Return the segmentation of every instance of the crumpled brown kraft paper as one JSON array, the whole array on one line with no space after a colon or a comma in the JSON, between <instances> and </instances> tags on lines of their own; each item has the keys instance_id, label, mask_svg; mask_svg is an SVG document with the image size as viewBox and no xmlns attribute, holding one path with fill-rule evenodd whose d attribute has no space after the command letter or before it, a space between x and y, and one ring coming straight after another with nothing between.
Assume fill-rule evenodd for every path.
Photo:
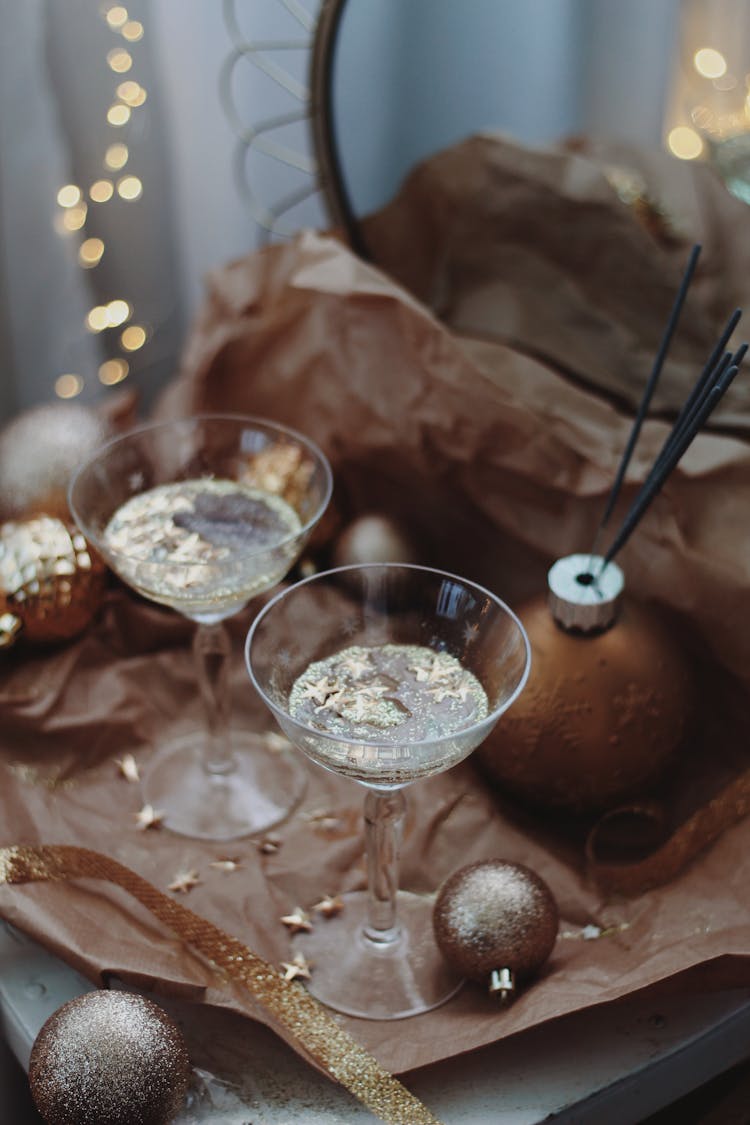
<instances>
[{"instance_id":1,"label":"crumpled brown kraft paper","mask_svg":"<svg viewBox=\"0 0 750 1125\"><path fill-rule=\"evenodd\" d=\"M332 462L336 483L333 503L344 518L369 510L387 511L410 527L425 562L480 580L516 606L543 587L548 564L558 555L589 548L630 422L604 399L529 356L495 342L458 339L412 295L331 239L305 233L290 244L268 248L215 273L185 354L182 371L158 406L160 418L201 411L254 413L294 425L319 442ZM361 817L363 790L311 766L304 803L281 829L282 847L263 855L251 840L217 847L133 827L140 796L119 774L112 760L131 750L144 762L160 733L189 719L196 706L187 624L116 587L96 624L77 643L50 653L29 650L13 653L0 687L3 833L5 843L75 843L105 851L164 889L178 869L197 868L203 881L186 897L189 906L277 963L288 950L280 916L323 895L364 886ZM396 1024L346 1020L346 1027L390 1069L399 1073L476 1047L540 1023L648 988L715 988L750 984L750 821L732 824L667 884L626 898L599 890L587 875L582 840L543 817L522 811L488 788L470 762L411 788L403 858L402 887L426 894L463 863L494 855L528 864L547 880L561 907L560 939L548 964L510 1007L499 1009L478 986L469 985L443 1009ZM750 682L750 642L742 623L750 621L750 450L741 440L703 434L669 483L621 557L630 591L675 617L739 713ZM100 886L72 884L0 888L1 913L95 979L112 971L130 981L242 1009L239 997L216 982L196 957L115 891ZM264 720L239 653L252 611L233 619L235 722ZM648 468L666 432L663 422L648 421L628 474L625 503ZM240 870L227 874L208 865L226 853L241 859ZM675 267L662 264L665 294L676 276ZM585 941L583 928L592 924L603 936Z\"/></svg>"},{"instance_id":2,"label":"crumpled brown kraft paper","mask_svg":"<svg viewBox=\"0 0 750 1125\"><path fill-rule=\"evenodd\" d=\"M655 413L678 410L690 383L734 307L750 308L750 215L747 204L730 195L716 173L705 163L680 161L663 152L623 143L577 140L555 151L531 149L491 133L472 137L423 161L412 172L393 201L362 222L362 237L373 261L417 296L455 332L473 339L498 341L540 359L580 384L605 391L615 400L634 408L640 399L693 243L701 243L703 253L651 407ZM750 383L740 383L716 413L715 422L746 431L750 420ZM629 207L619 202L618 190L635 199Z\"/></svg>"}]
</instances>

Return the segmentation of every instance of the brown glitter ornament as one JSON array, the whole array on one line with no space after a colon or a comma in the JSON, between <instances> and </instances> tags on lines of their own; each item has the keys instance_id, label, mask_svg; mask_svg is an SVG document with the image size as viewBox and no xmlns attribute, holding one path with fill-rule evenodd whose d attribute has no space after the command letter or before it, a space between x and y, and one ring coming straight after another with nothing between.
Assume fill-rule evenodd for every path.
<instances>
[{"instance_id":1,"label":"brown glitter ornament","mask_svg":"<svg viewBox=\"0 0 750 1125\"><path fill-rule=\"evenodd\" d=\"M498 860L485 860L462 867L447 879L439 891L433 911L435 939L446 961L459 973L481 983L487 982L490 993L504 1000L514 993L516 981L528 977L548 959L556 941L559 918L557 904L547 884L533 871L524 865Z\"/></svg>"},{"instance_id":2,"label":"brown glitter ornament","mask_svg":"<svg viewBox=\"0 0 750 1125\"><path fill-rule=\"evenodd\" d=\"M70 516L67 500L67 487L73 471L83 458L107 440L111 427L93 411L79 403L48 403L22 412L0 432L0 519L6 520L41 513L68 520Z\"/></svg>"},{"instance_id":3,"label":"brown glitter ornament","mask_svg":"<svg viewBox=\"0 0 750 1125\"><path fill-rule=\"evenodd\" d=\"M48 642L69 639L82 631L89 623L101 603L106 569L102 560L92 552L83 536L73 527L54 517L38 516L0 525L0 648L8 647L21 632L31 641Z\"/></svg>"},{"instance_id":4,"label":"brown glitter ornament","mask_svg":"<svg viewBox=\"0 0 750 1125\"><path fill-rule=\"evenodd\" d=\"M558 561L550 571L550 591L520 606L518 613L528 633L532 651L531 671L525 690L477 752L474 759L501 791L541 806L581 813L603 810L636 793L655 780L680 745L691 712L689 664L678 643L653 611L622 595L622 571L612 562L605 572L615 587L603 598L585 596L592 586L568 586L573 571L591 566L590 556L576 555Z\"/></svg>"},{"instance_id":5,"label":"brown glitter ornament","mask_svg":"<svg viewBox=\"0 0 750 1125\"><path fill-rule=\"evenodd\" d=\"M93 991L63 1004L44 1024L32 1048L28 1079L33 1100L47 1125L164 1125L173 1120L184 1104L190 1077L190 1065L186 1046L179 1028L161 1008L144 997L120 991Z\"/></svg>"}]
</instances>

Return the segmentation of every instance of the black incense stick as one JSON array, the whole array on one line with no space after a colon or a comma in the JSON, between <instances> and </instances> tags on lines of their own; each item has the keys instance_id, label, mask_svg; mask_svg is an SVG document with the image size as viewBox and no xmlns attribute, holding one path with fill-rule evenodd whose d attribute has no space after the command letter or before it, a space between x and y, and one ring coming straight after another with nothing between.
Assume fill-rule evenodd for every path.
<instances>
[{"instance_id":1,"label":"black incense stick","mask_svg":"<svg viewBox=\"0 0 750 1125\"><path fill-rule=\"evenodd\" d=\"M603 515L596 533L595 540L590 553L594 556L601 535L608 523L620 493L625 475L628 467L667 354L701 250L700 244L695 244L692 250L677 294L634 421Z\"/></svg>"},{"instance_id":2,"label":"black incense stick","mask_svg":"<svg viewBox=\"0 0 750 1125\"><path fill-rule=\"evenodd\" d=\"M682 408L676 420L670 437L678 432L693 412L696 404L700 402L706 392L713 384L720 373L719 367L727 368L732 359L731 354L723 352L742 315L742 310L736 309L730 317L714 347L691 393ZM739 361L735 359L739 366Z\"/></svg>"},{"instance_id":3,"label":"black incense stick","mask_svg":"<svg viewBox=\"0 0 750 1125\"><path fill-rule=\"evenodd\" d=\"M661 458L666 457L685 431L690 428L703 403L714 387L721 385L731 366L740 367L748 348L748 343L743 343L734 354L730 353L725 354L708 379L699 381L690 396L674 425L657 458L657 464Z\"/></svg>"},{"instance_id":4,"label":"black incense stick","mask_svg":"<svg viewBox=\"0 0 750 1125\"><path fill-rule=\"evenodd\" d=\"M738 371L748 346L743 344L732 360L731 365L725 368L714 384L706 393L678 434L671 441L668 437L663 455L658 458L625 517L619 531L605 556L597 578L628 540L661 488L726 392ZM734 362L738 357L740 362Z\"/></svg>"}]
</instances>

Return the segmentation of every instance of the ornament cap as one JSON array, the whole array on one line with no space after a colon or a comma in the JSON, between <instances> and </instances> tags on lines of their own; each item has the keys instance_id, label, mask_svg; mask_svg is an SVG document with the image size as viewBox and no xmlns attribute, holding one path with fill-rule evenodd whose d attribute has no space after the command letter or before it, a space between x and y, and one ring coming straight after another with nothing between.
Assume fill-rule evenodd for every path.
<instances>
[{"instance_id":1,"label":"ornament cap","mask_svg":"<svg viewBox=\"0 0 750 1125\"><path fill-rule=\"evenodd\" d=\"M624 584L624 574L616 563L610 562L605 566L602 556L586 554L575 554L558 559L548 571L548 606L555 620L563 629L572 632L591 633L604 631L614 623L618 615Z\"/></svg>"},{"instance_id":2,"label":"ornament cap","mask_svg":"<svg viewBox=\"0 0 750 1125\"><path fill-rule=\"evenodd\" d=\"M516 988L514 975L510 969L506 967L500 969L496 969L491 972L488 987L488 991L490 995L499 999L501 1003L508 1003L515 995Z\"/></svg>"}]
</instances>

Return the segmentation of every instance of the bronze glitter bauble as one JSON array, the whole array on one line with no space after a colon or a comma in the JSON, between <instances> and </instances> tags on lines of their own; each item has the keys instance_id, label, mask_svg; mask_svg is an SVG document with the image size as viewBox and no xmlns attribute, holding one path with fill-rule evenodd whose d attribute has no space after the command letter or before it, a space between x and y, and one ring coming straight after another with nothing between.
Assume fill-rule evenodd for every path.
<instances>
[{"instance_id":1,"label":"bronze glitter bauble","mask_svg":"<svg viewBox=\"0 0 750 1125\"><path fill-rule=\"evenodd\" d=\"M190 1065L186 1046L180 1029L160 1007L139 995L115 991L93 991L67 1002L45 1022L33 1046L29 1066L29 1084L34 1103L48 1125L167 1125L184 1106L190 1075Z\"/></svg>"},{"instance_id":2,"label":"bronze glitter bauble","mask_svg":"<svg viewBox=\"0 0 750 1125\"><path fill-rule=\"evenodd\" d=\"M67 487L73 471L86 455L102 444L109 434L109 427L94 411L81 404L57 402L41 405L25 411L12 420L0 433L0 519L5 520L40 513L56 516L64 520L70 519L67 501Z\"/></svg>"},{"instance_id":3,"label":"bronze glitter bauble","mask_svg":"<svg viewBox=\"0 0 750 1125\"><path fill-rule=\"evenodd\" d=\"M548 958L555 944L559 919L557 904L547 884L533 871L524 865L498 860L486 860L467 865L449 877L439 891L433 912L435 938L444 958L459 973L475 981L487 982L491 992L504 996L513 992L515 978L525 978L538 969Z\"/></svg>"},{"instance_id":4,"label":"bronze glitter bauble","mask_svg":"<svg viewBox=\"0 0 750 1125\"><path fill-rule=\"evenodd\" d=\"M92 552L82 534L73 527L54 517L39 516L0 525L0 648L8 647L21 633L31 641L50 642L72 638L87 626L101 603L106 569L102 560Z\"/></svg>"},{"instance_id":5,"label":"bronze glitter bauble","mask_svg":"<svg viewBox=\"0 0 750 1125\"><path fill-rule=\"evenodd\" d=\"M596 635L580 635L561 628L551 614L545 597L540 596L518 609L530 639L532 655L530 675L524 691L476 753L475 761L502 792L544 807L580 813L605 809L641 790L658 776L682 741L691 710L689 665L680 647L653 612L631 600L623 599L618 618L612 627Z\"/></svg>"},{"instance_id":6,"label":"bronze glitter bauble","mask_svg":"<svg viewBox=\"0 0 750 1125\"><path fill-rule=\"evenodd\" d=\"M384 515L370 514L359 517L346 527L336 542L333 555L334 566L358 565L370 563L414 563L418 561L416 549L403 529L395 521Z\"/></svg>"}]
</instances>

